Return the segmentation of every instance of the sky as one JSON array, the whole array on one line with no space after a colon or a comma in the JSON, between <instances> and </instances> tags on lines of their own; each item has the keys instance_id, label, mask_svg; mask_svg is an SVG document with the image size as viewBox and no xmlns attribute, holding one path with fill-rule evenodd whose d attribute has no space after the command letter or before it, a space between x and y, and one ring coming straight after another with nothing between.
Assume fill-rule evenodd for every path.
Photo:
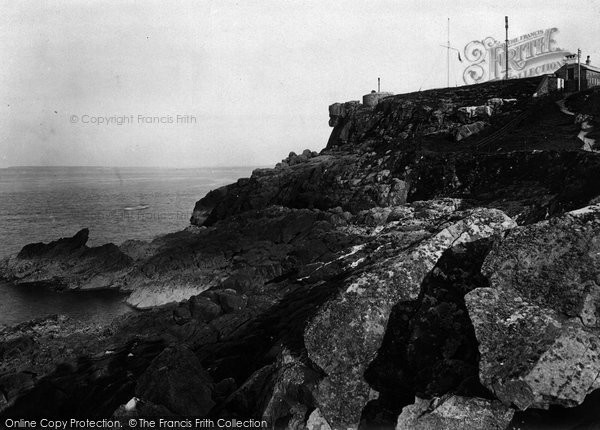
<instances>
[{"instance_id":1,"label":"sky","mask_svg":"<svg viewBox=\"0 0 600 430\"><path fill-rule=\"evenodd\" d=\"M446 86L446 44L449 18L451 45L461 50L469 42L490 36L504 40L504 15L510 16L510 38L554 26L560 31L555 35L558 47L591 56L592 64L600 65L600 0L456 1L413 1L358 0L329 2L293 0L196 1L162 2L151 0L29 1L19 2L0 1L0 167L34 165L152 166L169 167L237 166L273 165L292 151L323 149L329 137L328 104L359 99L377 86L377 77L381 77L382 91L401 93ZM450 85L462 85L463 64L452 54Z\"/></svg>"}]
</instances>

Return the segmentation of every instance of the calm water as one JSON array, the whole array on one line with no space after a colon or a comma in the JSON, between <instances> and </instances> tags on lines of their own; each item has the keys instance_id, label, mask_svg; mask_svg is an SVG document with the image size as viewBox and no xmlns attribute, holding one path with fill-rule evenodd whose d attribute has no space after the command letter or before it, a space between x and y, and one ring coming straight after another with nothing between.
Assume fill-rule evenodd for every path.
<instances>
[{"instance_id":1,"label":"calm water","mask_svg":"<svg viewBox=\"0 0 600 430\"><path fill-rule=\"evenodd\" d=\"M123 295L113 291L88 291L84 292L72 291L58 293L45 288L35 287L14 286L6 284L0 282L0 325L14 325L29 320L54 314L63 314L77 320L108 321L114 317L131 311L130 307L125 304Z\"/></svg>"},{"instance_id":2,"label":"calm water","mask_svg":"<svg viewBox=\"0 0 600 430\"><path fill-rule=\"evenodd\" d=\"M70 167L19 167L0 170L0 258L18 252L26 243L45 242L72 235L82 228L90 228L89 247L109 242L120 243L129 239L150 240L160 234L177 231L187 226L194 204L210 190L250 175L252 168L211 168L189 169L133 168ZM75 318L107 318L128 311L119 294L100 292L57 293L40 289L16 288L0 284L0 324L11 324L51 314L62 313Z\"/></svg>"}]
</instances>

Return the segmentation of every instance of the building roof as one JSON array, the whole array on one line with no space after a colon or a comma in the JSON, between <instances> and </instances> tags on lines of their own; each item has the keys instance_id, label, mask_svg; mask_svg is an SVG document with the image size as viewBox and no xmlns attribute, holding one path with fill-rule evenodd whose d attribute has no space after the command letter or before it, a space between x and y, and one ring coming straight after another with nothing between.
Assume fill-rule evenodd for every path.
<instances>
[{"instance_id":1,"label":"building roof","mask_svg":"<svg viewBox=\"0 0 600 430\"><path fill-rule=\"evenodd\" d=\"M584 69L600 73L600 68L583 63L580 65L582 69ZM561 68L565 67L570 68L568 67L573 66L575 67L579 65L576 63L569 63L564 65Z\"/></svg>"}]
</instances>

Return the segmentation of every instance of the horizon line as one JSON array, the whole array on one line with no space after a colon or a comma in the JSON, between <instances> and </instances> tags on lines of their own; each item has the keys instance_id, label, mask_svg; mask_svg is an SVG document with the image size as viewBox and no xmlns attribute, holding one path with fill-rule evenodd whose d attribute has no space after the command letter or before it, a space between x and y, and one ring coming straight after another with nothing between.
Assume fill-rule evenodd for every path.
<instances>
[{"instance_id":1,"label":"horizon line","mask_svg":"<svg viewBox=\"0 0 600 430\"><path fill-rule=\"evenodd\" d=\"M131 166L121 165L117 166L103 165L13 165L4 167L0 167L0 170L4 169L27 168L102 168L106 169L125 168L141 168L164 169L192 169L215 168L256 168L273 167L275 165L257 164L255 165L220 165L198 166L176 167L178 166Z\"/></svg>"}]
</instances>

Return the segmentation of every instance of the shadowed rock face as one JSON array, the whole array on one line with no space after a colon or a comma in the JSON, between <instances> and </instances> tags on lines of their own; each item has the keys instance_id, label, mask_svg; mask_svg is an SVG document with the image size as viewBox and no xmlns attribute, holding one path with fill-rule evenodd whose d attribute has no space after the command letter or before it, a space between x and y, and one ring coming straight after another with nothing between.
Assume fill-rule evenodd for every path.
<instances>
[{"instance_id":1,"label":"shadowed rock face","mask_svg":"<svg viewBox=\"0 0 600 430\"><path fill-rule=\"evenodd\" d=\"M388 97L380 101L374 109L354 101L334 104L329 108L330 118L329 125L334 127L326 148L364 145L368 140L376 138L387 142L398 141L405 143L417 136L423 137L444 138L450 141L461 140L469 136L462 131L477 124L477 132L502 122L509 115L525 108L542 78L536 77L501 83L497 82L455 89L451 88L418 92Z\"/></svg>"},{"instance_id":2,"label":"shadowed rock face","mask_svg":"<svg viewBox=\"0 0 600 430\"><path fill-rule=\"evenodd\" d=\"M194 416L205 416L215 404L212 400L213 382L209 374L203 369L199 360L189 349L179 346L167 348L155 358L137 382L136 395L152 403L162 405L174 413L181 415Z\"/></svg>"},{"instance_id":3,"label":"shadowed rock face","mask_svg":"<svg viewBox=\"0 0 600 430\"><path fill-rule=\"evenodd\" d=\"M568 426L599 421L592 411L598 384L598 223L600 208L588 205L600 196L600 156L575 150L566 138L578 127L565 119L552 99L532 101L536 80L524 80L388 97L372 109L356 103L340 104L330 111L333 130L328 147L319 154L308 151L287 158L274 169L258 169L250 177L209 193L195 205L191 228L146 242L87 248L87 231L49 244L33 244L0 264L1 276L19 282L56 282L69 289L102 285L130 292L129 303L148 311L127 315L101 327L82 326L60 318L0 329L0 416L129 416L194 414L201 418L265 419L276 428L303 429L442 428L505 428L512 418L514 428L554 421ZM455 142L457 128L482 121L482 131ZM578 405L585 418L582 422L564 407Z\"/></svg>"},{"instance_id":4,"label":"shadowed rock face","mask_svg":"<svg viewBox=\"0 0 600 430\"><path fill-rule=\"evenodd\" d=\"M413 301L400 301L393 307L382 343L377 354L365 373L365 379L379 394L378 399L373 401L363 413L362 420L373 426L393 426L402 406L412 402L415 395L425 399L450 393L468 396L491 398L490 394L479 382L479 358L478 345L464 301L464 295L474 289L489 286L487 280L480 272L481 266L495 239L488 238L455 246L445 251L434 268L424 279L418 299Z\"/></svg>"},{"instance_id":5,"label":"shadowed rock face","mask_svg":"<svg viewBox=\"0 0 600 430\"><path fill-rule=\"evenodd\" d=\"M445 197L462 198L474 206L498 208L516 219L520 224L535 222L585 205L600 192L600 185L596 179L600 174L600 156L583 152L524 151L496 154L448 153L423 153L418 155L401 152L380 153L376 151L362 154L321 155L302 165L266 171L243 182L227 186L220 190L221 200L204 198L197 203L191 221L197 225L212 225L219 220L244 211L271 205L280 205L293 208L315 208L326 210L339 206L344 210L354 213L377 206L384 207L415 201Z\"/></svg>"},{"instance_id":6,"label":"shadowed rock face","mask_svg":"<svg viewBox=\"0 0 600 430\"><path fill-rule=\"evenodd\" d=\"M530 407L542 408L552 404L574 406L582 403L588 393L600 387L599 371L600 367L600 291L598 273L600 261L600 207L592 206L584 210L572 212L560 218L513 230L504 241L497 245L486 260L483 271L490 279L491 286L473 291L466 296L468 309L474 324L481 351L480 380L501 400L522 409Z\"/></svg>"},{"instance_id":7,"label":"shadowed rock face","mask_svg":"<svg viewBox=\"0 0 600 430\"><path fill-rule=\"evenodd\" d=\"M415 244L406 243L404 252L396 252L392 257L384 258L388 247L383 246L383 255L371 254L376 261L372 266L365 268L345 286L345 290L336 299L329 302L316 316L305 332L305 343L310 357L327 375L320 385L316 395L320 402L320 410L328 421L341 425L351 425L360 419L360 411L369 399L370 387L362 376L380 348L393 306L399 302L416 301L420 295L421 285L425 277L433 268L445 250L453 246L491 236L515 225L513 221L500 211L484 210L466 214L463 218L454 223L443 224L443 220L429 220L440 229L433 234L426 234ZM395 246L403 247L402 241Z\"/></svg>"},{"instance_id":8,"label":"shadowed rock face","mask_svg":"<svg viewBox=\"0 0 600 430\"><path fill-rule=\"evenodd\" d=\"M54 257L67 256L78 250L84 249L89 237L89 229L86 228L79 231L71 238L62 238L48 244L38 243L26 245L18 254L16 258L23 259L28 259L45 257L49 258Z\"/></svg>"},{"instance_id":9,"label":"shadowed rock face","mask_svg":"<svg viewBox=\"0 0 600 430\"><path fill-rule=\"evenodd\" d=\"M355 212L375 206L390 206L406 203L406 187L402 180L392 177L389 171L374 168L377 161L374 157L366 158L349 153L337 156L323 155L312 158L304 163L273 169L263 169L254 172L250 179L240 180L235 184L221 188L198 202L195 206L191 221L195 225L212 225L219 220L244 211L262 208L271 205L278 205L294 208L313 208L325 210L339 206L348 211Z\"/></svg>"},{"instance_id":10,"label":"shadowed rock face","mask_svg":"<svg viewBox=\"0 0 600 430\"><path fill-rule=\"evenodd\" d=\"M330 123L334 128L327 148L318 156L294 165L280 164L277 169L259 169L249 178L211 192L196 204L191 220L193 225L210 225L233 214L274 204L295 208L318 208L324 210L338 206L352 213L378 206L384 207L413 201L444 197L468 198L475 206L495 207L516 218L519 223L531 223L587 204L600 190L595 178L600 174L600 156L574 151L581 147L581 142L576 138L579 128L569 116L562 114L552 98L532 99L541 77L451 89L427 91L385 98L375 109L365 107L356 102L332 105ZM462 108L485 105L497 113L486 119L486 130L459 143L451 141L459 127L466 125ZM476 115L468 120L477 122L481 119ZM594 106L581 106L582 113Z\"/></svg>"},{"instance_id":11,"label":"shadowed rock face","mask_svg":"<svg viewBox=\"0 0 600 430\"><path fill-rule=\"evenodd\" d=\"M205 399L197 408L208 411L206 416L265 417L283 422L299 422L316 407L334 428L358 422L362 410L369 398L369 386L362 376L382 344L390 312L398 300L418 301L420 284L448 247L496 234L515 223L500 211L488 209L462 210L460 201L448 199L360 212L354 216L340 211L327 212L272 208L223 221L244 231L244 225L253 231L254 243L284 243L281 269L270 274L267 281L258 282L256 276L242 276L240 272L190 300L156 312L128 316L109 331L105 341L117 344L109 347L97 341L88 345L87 355L103 354L105 350L121 350L125 359L131 350L127 345L138 337L144 345L152 339L184 345L195 354L216 385L228 386L225 380L233 380L234 393L222 395L213 387L211 393L192 396ZM95 373L104 373L113 386L123 391L121 395L102 398L116 409L136 394L144 402L175 412L192 400L173 398L168 392L189 392L166 385L183 383L186 370L177 366L163 369L169 376L164 378L154 375L162 365L155 364L139 369L137 374L123 380L103 365L118 369L111 361L95 362L100 368ZM40 349L54 350L50 345L68 340L38 334L26 354L10 366L13 372L27 370L27 357L35 356ZM101 384L76 365L69 374L76 386ZM366 392L361 398L359 390L353 391L352 409L339 407L347 397L338 397L339 389L349 388L349 384L357 384ZM44 395L57 376L50 375L33 381L32 396ZM189 243L179 242L180 247L202 246L204 235L188 236ZM75 397L69 395L59 400L60 408L79 405ZM11 405L7 413L27 412L24 400ZM93 337L82 334L77 343L87 343ZM285 398L290 404L282 409L276 398ZM295 364L288 370L278 370L283 364L287 362ZM61 359L58 351L46 360ZM249 256L234 260L242 265ZM151 381L165 385L164 389L155 387ZM340 325L330 324L334 317L340 320ZM145 366L152 362L153 356L146 358ZM366 319L356 319L364 310ZM345 300L357 305L345 307ZM9 339L23 334L18 330Z\"/></svg>"},{"instance_id":12,"label":"shadowed rock face","mask_svg":"<svg viewBox=\"0 0 600 430\"><path fill-rule=\"evenodd\" d=\"M112 243L90 248L86 246L89 233L88 229L83 229L70 238L63 238L47 244L41 243L30 244L25 246L16 257L9 257L0 262L0 277L19 284L47 284L60 289L97 289L114 287L132 264L132 259L121 251Z\"/></svg>"}]
</instances>

